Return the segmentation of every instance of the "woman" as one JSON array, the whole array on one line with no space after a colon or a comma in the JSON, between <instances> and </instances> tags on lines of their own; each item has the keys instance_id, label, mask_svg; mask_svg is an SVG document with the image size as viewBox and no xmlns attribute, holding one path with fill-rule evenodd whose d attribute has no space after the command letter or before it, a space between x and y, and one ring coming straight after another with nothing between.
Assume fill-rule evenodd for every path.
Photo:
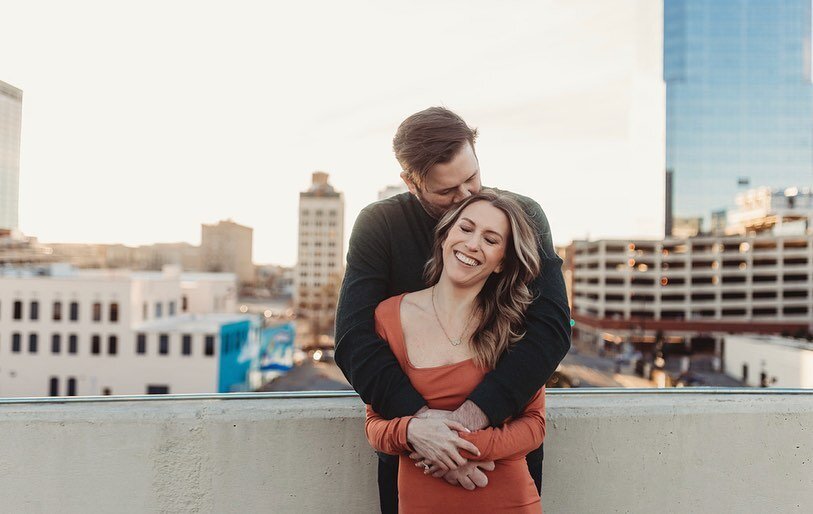
<instances>
[{"instance_id":1,"label":"woman","mask_svg":"<svg viewBox=\"0 0 813 514\"><path fill-rule=\"evenodd\" d=\"M451 411L460 406L505 351L523 336L524 312L533 299L528 285L539 272L540 263L535 232L519 204L505 193L486 190L469 198L447 213L437 225L433 253L424 274L431 288L386 299L376 309L376 328L381 337L386 340L413 385L432 409ZM372 446L379 451L400 455L398 484L400 512L541 512L539 495L523 457L542 443L545 433L544 386L530 402L521 416L507 421L503 426L469 433L462 425L438 417L420 418L415 416L385 420L367 406L366 434ZM488 486L470 491L429 476L435 470L453 470L464 463L463 459L494 461L494 470L488 473ZM413 449L429 460L413 465L408 455Z\"/></svg>"}]
</instances>

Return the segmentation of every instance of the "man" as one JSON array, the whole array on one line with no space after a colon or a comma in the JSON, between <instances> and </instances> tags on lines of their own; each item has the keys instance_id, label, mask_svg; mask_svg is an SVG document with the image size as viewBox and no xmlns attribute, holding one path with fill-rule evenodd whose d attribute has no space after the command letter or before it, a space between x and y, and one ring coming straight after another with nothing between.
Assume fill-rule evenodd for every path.
<instances>
[{"instance_id":1,"label":"man","mask_svg":"<svg viewBox=\"0 0 813 514\"><path fill-rule=\"evenodd\" d=\"M434 413L408 380L386 342L376 335L373 313L378 303L392 296L425 288L422 273L431 251L435 226L439 218L451 207L481 189L479 164L474 147L477 134L459 116L445 108L433 107L410 116L399 127L393 141L394 152L403 170L401 176L410 191L370 205L359 214L350 239L346 271L340 294L336 320L336 362L364 401L385 418ZM515 344L451 418L472 430L501 425L507 418L521 413L526 404L552 374L570 347L570 316L561 269L561 260L555 253L547 220L541 208L532 200L516 195L534 221L539 234L542 271L531 285L536 298L526 313L526 337ZM397 457L379 454L379 489L382 513L397 512ZM480 468L489 469L479 463L468 463L454 471L454 478L446 480L466 487L483 486L488 483ZM529 470L537 485L541 487L542 447L527 456Z\"/></svg>"}]
</instances>

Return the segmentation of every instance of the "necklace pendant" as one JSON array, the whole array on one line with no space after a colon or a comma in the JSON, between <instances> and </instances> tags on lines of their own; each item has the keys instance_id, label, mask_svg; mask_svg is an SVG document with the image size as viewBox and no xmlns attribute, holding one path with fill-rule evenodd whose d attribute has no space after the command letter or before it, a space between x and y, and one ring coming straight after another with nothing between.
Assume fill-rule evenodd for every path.
<instances>
[{"instance_id":1,"label":"necklace pendant","mask_svg":"<svg viewBox=\"0 0 813 514\"><path fill-rule=\"evenodd\" d=\"M450 339L450 342L452 346L458 346L462 343L461 339Z\"/></svg>"}]
</instances>

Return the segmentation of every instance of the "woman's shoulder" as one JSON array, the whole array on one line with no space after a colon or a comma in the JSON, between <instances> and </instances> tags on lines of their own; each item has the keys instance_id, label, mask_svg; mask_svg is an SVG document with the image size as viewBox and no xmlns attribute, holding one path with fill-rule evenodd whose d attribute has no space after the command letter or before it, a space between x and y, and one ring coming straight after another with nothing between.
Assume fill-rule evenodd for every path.
<instances>
[{"instance_id":1,"label":"woman's shoulder","mask_svg":"<svg viewBox=\"0 0 813 514\"><path fill-rule=\"evenodd\" d=\"M375 310L374 317L376 324L386 329L394 324L399 320L400 314L400 304L405 294L399 294L386 299L379 303Z\"/></svg>"},{"instance_id":2,"label":"woman's shoulder","mask_svg":"<svg viewBox=\"0 0 813 514\"><path fill-rule=\"evenodd\" d=\"M424 306L426 293L427 289L419 291L399 294L382 301L378 305L375 310L375 318L379 323L386 324L392 323L406 315L407 318L411 318L414 313L425 310Z\"/></svg>"}]
</instances>

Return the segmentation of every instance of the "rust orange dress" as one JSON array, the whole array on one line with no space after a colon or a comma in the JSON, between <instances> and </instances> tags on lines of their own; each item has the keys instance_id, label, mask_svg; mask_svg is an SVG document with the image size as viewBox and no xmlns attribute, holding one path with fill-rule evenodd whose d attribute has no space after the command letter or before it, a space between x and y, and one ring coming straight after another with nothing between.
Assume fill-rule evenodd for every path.
<instances>
[{"instance_id":1,"label":"rust orange dress","mask_svg":"<svg viewBox=\"0 0 813 514\"><path fill-rule=\"evenodd\" d=\"M545 394L544 386L532 399L520 417L508 420L501 428L490 428L460 435L475 444L481 453L477 460L494 460L496 469L486 473L489 480L488 486L471 491L449 484L444 480L425 475L408 456L410 449L407 443L407 428L412 416L385 420L367 405L366 434L369 442L378 451L400 455L398 482L400 513L440 512L449 513L463 512L467 514L504 512L519 513L540 513L542 509L539 495L527 467L525 455L540 446L545 436L544 404ZM409 362L400 317L402 295L386 299L377 308L375 314L376 327L380 336L388 342L395 356L416 390L422 395L431 409L454 410L466 401L467 397L482 380L487 371L476 366L471 359L453 364L426 368L416 368ZM471 460L474 456L464 451L462 455Z\"/></svg>"}]
</instances>

